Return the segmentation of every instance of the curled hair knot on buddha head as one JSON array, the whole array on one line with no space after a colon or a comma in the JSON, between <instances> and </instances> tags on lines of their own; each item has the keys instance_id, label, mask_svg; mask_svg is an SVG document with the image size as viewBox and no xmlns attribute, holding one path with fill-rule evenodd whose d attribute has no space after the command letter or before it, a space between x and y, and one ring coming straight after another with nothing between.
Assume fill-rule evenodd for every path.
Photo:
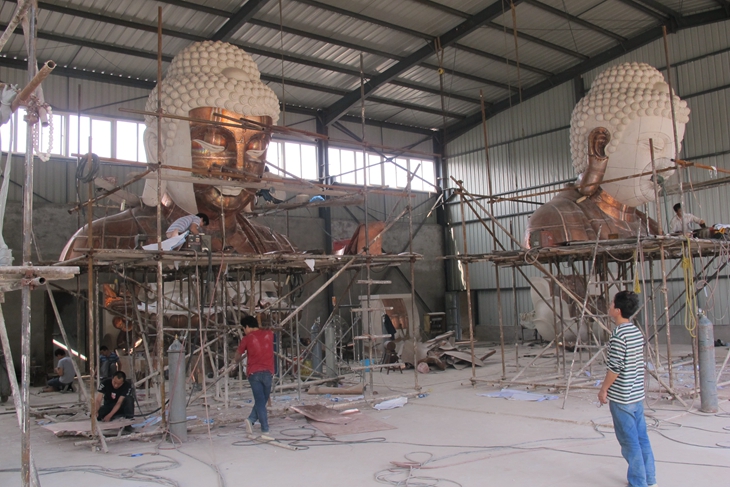
<instances>
[{"instance_id":1,"label":"curled hair knot on buddha head","mask_svg":"<svg viewBox=\"0 0 730 487\"><path fill-rule=\"evenodd\" d=\"M671 120L671 109L669 87L661 73L655 68L645 63L622 63L604 71L595 79L589 92L581 99L572 112L570 128L572 163L577 174L583 173L588 168L588 137L592 130L598 127L605 127L611 134L611 139L605 150L608 157L614 152L621 139L622 133L633 119L648 116L660 116ZM689 120L690 111L686 102L674 95L673 100L677 125L685 125Z\"/></svg>"}]
</instances>

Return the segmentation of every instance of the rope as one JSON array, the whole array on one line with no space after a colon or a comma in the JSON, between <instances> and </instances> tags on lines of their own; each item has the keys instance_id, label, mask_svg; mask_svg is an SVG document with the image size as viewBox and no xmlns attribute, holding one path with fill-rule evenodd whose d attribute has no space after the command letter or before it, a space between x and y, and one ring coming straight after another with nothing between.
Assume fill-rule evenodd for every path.
<instances>
[{"instance_id":1,"label":"rope","mask_svg":"<svg viewBox=\"0 0 730 487\"><path fill-rule=\"evenodd\" d=\"M692 338L696 338L697 318L697 297L694 291L695 287L694 276L694 268L691 250L691 241L689 237L686 237L686 245L683 241L682 250L683 257L681 265L683 272L684 281L686 290L685 295L685 313L684 326L689 332Z\"/></svg>"}]
</instances>

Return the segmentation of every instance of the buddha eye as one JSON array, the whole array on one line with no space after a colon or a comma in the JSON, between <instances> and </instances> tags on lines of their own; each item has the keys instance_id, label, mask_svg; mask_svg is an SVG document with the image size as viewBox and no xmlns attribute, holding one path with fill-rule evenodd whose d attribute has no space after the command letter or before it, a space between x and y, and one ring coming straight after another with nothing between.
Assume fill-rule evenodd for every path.
<instances>
[{"instance_id":1,"label":"buddha eye","mask_svg":"<svg viewBox=\"0 0 730 487\"><path fill-rule=\"evenodd\" d=\"M197 151L206 155L214 154L222 152L227 148L225 146L209 143L203 140L197 139L193 139L193 142L198 144L201 148Z\"/></svg>"},{"instance_id":2,"label":"buddha eye","mask_svg":"<svg viewBox=\"0 0 730 487\"><path fill-rule=\"evenodd\" d=\"M246 150L261 151L266 151L270 140L269 135L264 133L260 133L251 137L248 141L246 146Z\"/></svg>"}]
</instances>

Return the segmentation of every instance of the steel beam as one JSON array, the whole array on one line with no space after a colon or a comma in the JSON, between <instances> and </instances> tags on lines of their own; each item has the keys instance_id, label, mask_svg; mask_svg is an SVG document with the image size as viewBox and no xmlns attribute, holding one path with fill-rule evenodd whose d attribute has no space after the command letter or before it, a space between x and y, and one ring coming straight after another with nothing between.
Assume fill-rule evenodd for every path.
<instances>
[{"instance_id":1,"label":"steel beam","mask_svg":"<svg viewBox=\"0 0 730 487\"><path fill-rule=\"evenodd\" d=\"M590 30L611 38L620 42L623 42L627 40L625 37L603 28L592 23L570 14L567 12L545 4L537 0L523 0L528 4L532 6L556 16L562 17L575 24L580 25Z\"/></svg>"},{"instance_id":2,"label":"steel beam","mask_svg":"<svg viewBox=\"0 0 730 487\"><path fill-rule=\"evenodd\" d=\"M588 59L588 56L583 55L574 51L527 34L517 31L517 37L519 38L542 46L583 60ZM469 18L469 14L436 2L432 0L411 0L439 10L449 14L463 18ZM504 31L505 27L493 22L489 22L484 25L486 27L501 31ZM511 31L509 27L506 30Z\"/></svg>"},{"instance_id":3,"label":"steel beam","mask_svg":"<svg viewBox=\"0 0 730 487\"><path fill-rule=\"evenodd\" d=\"M662 26L659 25L638 35L619 45L611 48L579 64L553 76L546 80L523 90L521 98L515 95L511 99L506 99L499 102L487 109L487 119L518 104L545 92L571 79L649 43L662 38ZM730 14L723 9L717 9L683 17L680 29L697 27L730 19ZM445 137L447 142L461 135L482 123L481 111L471 114L466 120L447 126ZM667 18L665 22L671 22Z\"/></svg>"},{"instance_id":4,"label":"steel beam","mask_svg":"<svg viewBox=\"0 0 730 487\"><path fill-rule=\"evenodd\" d=\"M72 37L67 37L44 32L39 32L38 38L63 43L96 49L149 59L157 59L157 54L149 51L139 51L110 44L100 43ZM359 77L359 71L318 61L272 52L248 44L232 42L251 54L255 54L280 59L291 62ZM57 7L56 12L66 14L149 32L156 32L156 28L142 23L127 21L63 7ZM392 80L391 84L419 91L440 95L441 91L437 88L402 80ZM169 29L163 29L164 34L173 37L196 41L206 40L201 36L197 36ZM506 86L490 80L467 74L451 71L453 75L463 77L484 84L495 84L502 89ZM444 92L445 96L455 99L475 104L479 103L478 99L454 93ZM277 28L274 24L260 22L263 27ZM164 55L162 61L171 62L172 56ZM439 67L423 63L425 67L435 70ZM391 56L390 54L378 51L378 55ZM357 50L357 45L343 46ZM366 77L371 77L376 75L366 73ZM181 2L165 2L177 5ZM72 77L88 77L68 74ZM307 35L307 33L301 33L297 32L296 35ZM324 38L315 40L328 41ZM255 25L258 21L252 21ZM13 2L18 0L9 0Z\"/></svg>"},{"instance_id":5,"label":"steel beam","mask_svg":"<svg viewBox=\"0 0 730 487\"><path fill-rule=\"evenodd\" d=\"M668 20L668 16L661 13L644 5L644 3L637 0L617 0L635 9L664 23Z\"/></svg>"},{"instance_id":6,"label":"steel beam","mask_svg":"<svg viewBox=\"0 0 730 487\"><path fill-rule=\"evenodd\" d=\"M269 1L267 0L247 0L246 2L238 11L231 15L224 25L209 38L214 41L226 41L242 27L246 23L251 20L256 13Z\"/></svg>"},{"instance_id":7,"label":"steel beam","mask_svg":"<svg viewBox=\"0 0 730 487\"><path fill-rule=\"evenodd\" d=\"M440 36L440 46L444 49L470 33L485 23L490 21L502 14L504 9L510 6L505 4L505 0L499 0ZM433 55L436 51L435 41L430 43L407 56L396 64L370 80L364 88L364 96L367 97L384 84ZM347 112L361 98L360 89L354 89L340 100L328 107L325 111L325 123L331 124Z\"/></svg>"},{"instance_id":8,"label":"steel beam","mask_svg":"<svg viewBox=\"0 0 730 487\"><path fill-rule=\"evenodd\" d=\"M295 1L353 18L362 21L367 22L384 27L422 39L429 41L434 41L434 36L392 23L333 6L314 0L295 0ZM515 65L515 62L495 54L456 43L452 46L458 49L488 59L504 62L511 65ZM520 63L520 67L526 70L535 72L544 76L550 76L552 73ZM600 27L595 28L600 29Z\"/></svg>"}]
</instances>

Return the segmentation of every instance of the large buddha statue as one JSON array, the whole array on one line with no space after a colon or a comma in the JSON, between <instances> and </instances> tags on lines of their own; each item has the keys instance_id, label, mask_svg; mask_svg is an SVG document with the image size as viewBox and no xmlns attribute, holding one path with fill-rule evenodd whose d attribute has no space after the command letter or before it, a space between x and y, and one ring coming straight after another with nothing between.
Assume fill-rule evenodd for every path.
<instances>
[{"instance_id":1,"label":"large buddha statue","mask_svg":"<svg viewBox=\"0 0 730 487\"><path fill-rule=\"evenodd\" d=\"M572 113L570 130L572 162L579 180L541 207L530 217L524 239L525 245L530 248L564 245L573 242L626 238L658 233L657 224L635 208L655 199L655 186L649 140L653 142L655 166L659 177L667 179L673 172L661 170L674 166L671 161L675 155L674 132L672 124L669 87L659 71L644 63L625 63L607 69L596 78L589 92L577 105ZM688 104L675 95L673 100L677 125L676 132L681 143L689 116Z\"/></svg>"},{"instance_id":2,"label":"large buddha statue","mask_svg":"<svg viewBox=\"0 0 730 487\"><path fill-rule=\"evenodd\" d=\"M264 175L266 151L271 138L269 127L277 122L279 114L279 102L272 90L261 82L259 70L251 57L241 49L228 43L207 41L192 44L174 57L161 86L154 89L147 100L147 112L155 112L160 91L163 113L200 120L190 121L168 118L162 118L162 163L179 167L210 170L210 175L180 171L163 170L163 176L196 176L221 179L221 185L199 184L162 180L162 199L158 201L156 179L148 180L143 193L141 206L93 222L93 248L132 249L139 243L139 235L147 236L147 243L153 243L157 234L156 205L162 204L162 234L178 218L189 214L206 213L211 223L203 230L211 236L213 251L226 249L244 254L295 250L286 238L264 226L254 224L240 212L255 199L255 191L224 184L228 179L219 173L243 175L250 181L256 181ZM158 163L157 117L147 115L144 139L148 163ZM82 255L79 249L89 248L87 227L83 227L70 239L59 260L66 260ZM235 127L241 118L252 123ZM203 121L223 122L228 125L210 124Z\"/></svg>"}]
</instances>

